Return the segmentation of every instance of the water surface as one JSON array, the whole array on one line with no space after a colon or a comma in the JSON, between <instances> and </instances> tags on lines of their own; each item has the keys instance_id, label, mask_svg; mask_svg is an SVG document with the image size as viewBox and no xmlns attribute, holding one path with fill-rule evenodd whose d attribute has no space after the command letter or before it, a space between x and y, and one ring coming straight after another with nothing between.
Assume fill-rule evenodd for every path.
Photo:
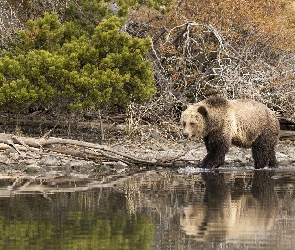
<instances>
[{"instance_id":1,"label":"water surface","mask_svg":"<svg viewBox=\"0 0 295 250\"><path fill-rule=\"evenodd\" d=\"M2 176L0 180L0 249L192 249L295 249L295 196L294 192L295 170L291 168L273 171L265 170L239 170L225 169L213 172L204 172L166 169L141 171L131 175L113 176L94 176L90 178L74 177L52 179Z\"/></svg>"}]
</instances>

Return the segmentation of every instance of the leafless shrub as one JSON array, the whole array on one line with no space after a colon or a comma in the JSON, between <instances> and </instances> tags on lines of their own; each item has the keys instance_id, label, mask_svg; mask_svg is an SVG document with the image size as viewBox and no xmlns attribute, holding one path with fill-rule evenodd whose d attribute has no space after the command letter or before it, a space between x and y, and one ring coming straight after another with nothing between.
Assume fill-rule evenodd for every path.
<instances>
[{"instance_id":1,"label":"leafless shrub","mask_svg":"<svg viewBox=\"0 0 295 250\"><path fill-rule=\"evenodd\" d=\"M128 106L127 111L126 127L127 131L126 131L129 136L141 135L143 140L144 137L146 140L150 139L148 132L155 131L159 134L161 134L161 137L168 139L179 138L181 133L180 128L177 117L179 113L174 106L175 101L172 96L168 97L164 95L161 95L149 102L143 105L133 103ZM145 136L144 136L142 136L144 131Z\"/></svg>"},{"instance_id":2,"label":"leafless shrub","mask_svg":"<svg viewBox=\"0 0 295 250\"><path fill-rule=\"evenodd\" d=\"M282 113L290 119L295 121L294 113L295 109L294 101L295 97L294 87L295 83L295 74L294 70L295 56L285 51L262 51L259 55L255 42L247 44L242 48L233 48L213 26L188 21L169 30L165 26L153 33L154 44L149 58L154 62L155 76L158 88L158 92L152 101L144 106L138 106L138 115L142 118L154 119L160 124L164 121L177 121L178 115L174 108L180 103L200 101L210 95L215 94L231 99L244 98L251 98L266 104L274 110Z\"/></svg>"},{"instance_id":3,"label":"leafless shrub","mask_svg":"<svg viewBox=\"0 0 295 250\"><path fill-rule=\"evenodd\" d=\"M0 2L0 43L1 47L5 47L4 46L7 42L7 41L11 40L15 37L17 30L23 27L23 26L14 8L10 5L8 1L4 0L3 0L1 1Z\"/></svg>"}]
</instances>

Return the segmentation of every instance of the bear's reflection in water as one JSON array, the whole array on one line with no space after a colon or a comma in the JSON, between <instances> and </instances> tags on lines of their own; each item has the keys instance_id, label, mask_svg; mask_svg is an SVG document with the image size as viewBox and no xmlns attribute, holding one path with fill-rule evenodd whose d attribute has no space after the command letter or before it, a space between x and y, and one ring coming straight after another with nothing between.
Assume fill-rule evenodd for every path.
<instances>
[{"instance_id":1,"label":"bear's reflection in water","mask_svg":"<svg viewBox=\"0 0 295 250\"><path fill-rule=\"evenodd\" d=\"M206 184L206 189L203 203L195 204L191 204L184 208L183 216L180 219L180 224L184 232L188 235L192 236L199 241L209 241L221 239L234 240L248 240L256 238L258 233L266 236L269 229L273 227L275 221L277 210L277 198L274 189L274 181L272 178L275 172L271 171L255 171L252 183L247 183L248 187L235 187L225 181L224 173L203 173L202 176Z\"/></svg>"}]
</instances>

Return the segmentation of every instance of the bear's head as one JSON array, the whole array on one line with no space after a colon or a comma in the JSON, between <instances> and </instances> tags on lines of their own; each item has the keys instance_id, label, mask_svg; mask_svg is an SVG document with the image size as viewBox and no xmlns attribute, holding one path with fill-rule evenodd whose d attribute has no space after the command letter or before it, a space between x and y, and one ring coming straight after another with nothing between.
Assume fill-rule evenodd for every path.
<instances>
[{"instance_id":1,"label":"bear's head","mask_svg":"<svg viewBox=\"0 0 295 250\"><path fill-rule=\"evenodd\" d=\"M181 124L183 128L183 135L185 138L198 137L204 137L206 134L206 125L207 109L202 105L198 103L196 104L190 105L182 112L181 119Z\"/></svg>"}]
</instances>

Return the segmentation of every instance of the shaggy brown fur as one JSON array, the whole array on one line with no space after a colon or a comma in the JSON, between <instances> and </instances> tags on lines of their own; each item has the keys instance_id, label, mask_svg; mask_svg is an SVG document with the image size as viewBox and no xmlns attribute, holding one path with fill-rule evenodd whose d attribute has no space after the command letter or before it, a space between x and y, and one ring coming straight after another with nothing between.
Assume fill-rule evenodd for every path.
<instances>
[{"instance_id":1,"label":"shaggy brown fur","mask_svg":"<svg viewBox=\"0 0 295 250\"><path fill-rule=\"evenodd\" d=\"M228 151L231 145L242 147L252 147L252 152L255 168L272 167L276 167L275 146L278 140L279 132L279 123L273 112L264 105L252 100L229 100L219 97L211 97L203 101L189 106L182 114L181 119L181 123L183 127L183 136L190 138L196 136L203 137L207 150L207 154L200 166L209 168L218 167L224 163L225 155Z\"/></svg>"}]
</instances>

